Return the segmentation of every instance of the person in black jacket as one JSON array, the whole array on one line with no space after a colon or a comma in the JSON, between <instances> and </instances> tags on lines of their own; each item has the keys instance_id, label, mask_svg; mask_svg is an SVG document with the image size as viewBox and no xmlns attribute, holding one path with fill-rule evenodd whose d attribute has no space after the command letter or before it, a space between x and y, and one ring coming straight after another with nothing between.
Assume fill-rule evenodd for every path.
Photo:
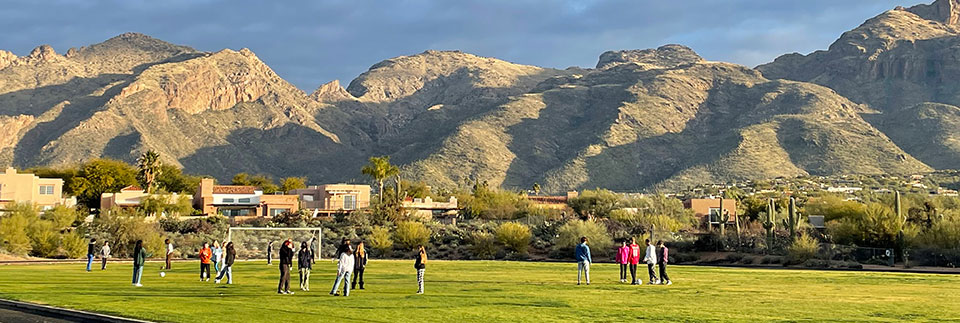
<instances>
[{"instance_id":1,"label":"person in black jacket","mask_svg":"<svg viewBox=\"0 0 960 323\"><path fill-rule=\"evenodd\" d=\"M278 286L278 294L295 294L289 290L290 276L290 269L291 269L294 252L291 239L287 239L282 245L279 252L279 258L280 280Z\"/></svg>"},{"instance_id":2,"label":"person in black jacket","mask_svg":"<svg viewBox=\"0 0 960 323\"><path fill-rule=\"evenodd\" d=\"M88 244L87 261L86 271L89 272L91 271L91 267L95 256L95 252L96 246L95 247L96 239L92 238Z\"/></svg>"},{"instance_id":3,"label":"person in black jacket","mask_svg":"<svg viewBox=\"0 0 960 323\"><path fill-rule=\"evenodd\" d=\"M418 245L417 249L418 249L417 257L414 266L417 271L418 289L417 294L424 294L424 275L427 258L426 254L425 249L422 245Z\"/></svg>"},{"instance_id":4,"label":"person in black jacket","mask_svg":"<svg viewBox=\"0 0 960 323\"><path fill-rule=\"evenodd\" d=\"M358 280L359 282L359 289L364 290L364 281L363 279L365 266L366 266L368 257L365 251L364 242L360 241L357 245L357 249L355 253L355 264L353 274L352 286L351 289L357 289Z\"/></svg>"},{"instance_id":5,"label":"person in black jacket","mask_svg":"<svg viewBox=\"0 0 960 323\"><path fill-rule=\"evenodd\" d=\"M227 284L232 284L232 265L234 264L236 256L236 252L234 246L232 242L228 242L225 247L224 265L222 267L215 281L216 284L219 284L222 278L225 276L227 277Z\"/></svg>"},{"instance_id":6,"label":"person in black jacket","mask_svg":"<svg viewBox=\"0 0 960 323\"><path fill-rule=\"evenodd\" d=\"M312 264L314 260L313 252L310 249L307 242L303 241L301 245L300 251L298 253L298 265L300 277L300 289L303 291L309 291L309 281L310 273L312 269Z\"/></svg>"}]
</instances>

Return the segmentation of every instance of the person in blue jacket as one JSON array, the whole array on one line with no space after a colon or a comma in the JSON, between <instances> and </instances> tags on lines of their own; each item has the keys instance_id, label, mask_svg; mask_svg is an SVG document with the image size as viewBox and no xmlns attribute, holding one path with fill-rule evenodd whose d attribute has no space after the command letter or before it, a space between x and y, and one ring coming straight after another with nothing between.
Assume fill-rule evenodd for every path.
<instances>
[{"instance_id":1,"label":"person in blue jacket","mask_svg":"<svg viewBox=\"0 0 960 323\"><path fill-rule=\"evenodd\" d=\"M577 245L575 249L575 257L578 263L578 272L577 285L581 285L581 275L585 278L586 284L589 285L590 283L589 273L590 263L592 263L592 259L589 246L587 244L588 239L585 237L580 237L580 244Z\"/></svg>"}]
</instances>

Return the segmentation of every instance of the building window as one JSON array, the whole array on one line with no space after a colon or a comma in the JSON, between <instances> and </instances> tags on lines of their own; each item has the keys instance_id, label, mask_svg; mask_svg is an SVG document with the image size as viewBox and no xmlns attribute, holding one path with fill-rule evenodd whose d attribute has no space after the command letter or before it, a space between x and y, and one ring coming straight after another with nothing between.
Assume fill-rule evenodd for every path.
<instances>
[{"instance_id":1,"label":"building window","mask_svg":"<svg viewBox=\"0 0 960 323\"><path fill-rule=\"evenodd\" d=\"M43 185L39 186L39 194L44 195L53 195L54 193L54 186L52 185Z\"/></svg>"},{"instance_id":2,"label":"building window","mask_svg":"<svg viewBox=\"0 0 960 323\"><path fill-rule=\"evenodd\" d=\"M223 198L223 203L234 203L234 199L232 198Z\"/></svg>"},{"instance_id":3,"label":"building window","mask_svg":"<svg viewBox=\"0 0 960 323\"><path fill-rule=\"evenodd\" d=\"M255 213L253 209L222 209L218 212L225 216L229 217L250 216L255 215Z\"/></svg>"},{"instance_id":4,"label":"building window","mask_svg":"<svg viewBox=\"0 0 960 323\"><path fill-rule=\"evenodd\" d=\"M710 223L715 224L716 224L720 223L720 216L719 218L720 213L720 209L718 208L709 208L709 219Z\"/></svg>"},{"instance_id":5,"label":"building window","mask_svg":"<svg viewBox=\"0 0 960 323\"><path fill-rule=\"evenodd\" d=\"M346 210L355 210L356 208L356 201L357 197L354 195L345 195L343 198L343 209Z\"/></svg>"},{"instance_id":6,"label":"building window","mask_svg":"<svg viewBox=\"0 0 960 323\"><path fill-rule=\"evenodd\" d=\"M310 202L314 201L314 196L312 195L302 195L301 198L304 201Z\"/></svg>"},{"instance_id":7,"label":"building window","mask_svg":"<svg viewBox=\"0 0 960 323\"><path fill-rule=\"evenodd\" d=\"M281 209L277 208L279 209L270 209L270 216L274 217L290 211L290 209Z\"/></svg>"},{"instance_id":8,"label":"building window","mask_svg":"<svg viewBox=\"0 0 960 323\"><path fill-rule=\"evenodd\" d=\"M238 198L238 203L250 203L251 199L249 198L240 198L239 200Z\"/></svg>"}]
</instances>

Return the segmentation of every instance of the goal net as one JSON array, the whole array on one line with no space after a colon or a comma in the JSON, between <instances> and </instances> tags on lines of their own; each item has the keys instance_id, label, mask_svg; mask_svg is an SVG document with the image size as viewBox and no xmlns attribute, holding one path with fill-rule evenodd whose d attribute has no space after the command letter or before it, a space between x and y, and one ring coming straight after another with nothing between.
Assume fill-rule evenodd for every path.
<instances>
[{"instance_id":1,"label":"goal net","mask_svg":"<svg viewBox=\"0 0 960 323\"><path fill-rule=\"evenodd\" d=\"M232 241L237 254L237 258L246 259L267 259L267 249L271 249L270 259L277 260L282 242L289 238L293 241L293 245L295 253L299 250L302 242L307 242L309 246L314 252L314 258L319 259L321 254L322 228L283 228L253 227L229 227L226 241ZM273 248L269 248L270 244Z\"/></svg>"}]
</instances>

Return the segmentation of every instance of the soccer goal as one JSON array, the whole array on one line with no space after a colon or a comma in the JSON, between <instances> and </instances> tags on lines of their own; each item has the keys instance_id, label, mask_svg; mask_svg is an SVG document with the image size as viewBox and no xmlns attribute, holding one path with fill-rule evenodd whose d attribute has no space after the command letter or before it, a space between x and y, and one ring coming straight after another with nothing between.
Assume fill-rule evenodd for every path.
<instances>
[{"instance_id":1,"label":"soccer goal","mask_svg":"<svg viewBox=\"0 0 960 323\"><path fill-rule=\"evenodd\" d=\"M309 246L314 252L314 257L320 260L322 241L322 228L317 227L303 228L285 228L279 227L275 228L265 227L229 227L226 241L233 241L238 258L247 259L267 259L267 250L270 249L271 253L270 257L276 261L282 242L289 238L293 241L295 252L300 249L301 242L307 242ZM272 244L272 248L268 247Z\"/></svg>"}]
</instances>

